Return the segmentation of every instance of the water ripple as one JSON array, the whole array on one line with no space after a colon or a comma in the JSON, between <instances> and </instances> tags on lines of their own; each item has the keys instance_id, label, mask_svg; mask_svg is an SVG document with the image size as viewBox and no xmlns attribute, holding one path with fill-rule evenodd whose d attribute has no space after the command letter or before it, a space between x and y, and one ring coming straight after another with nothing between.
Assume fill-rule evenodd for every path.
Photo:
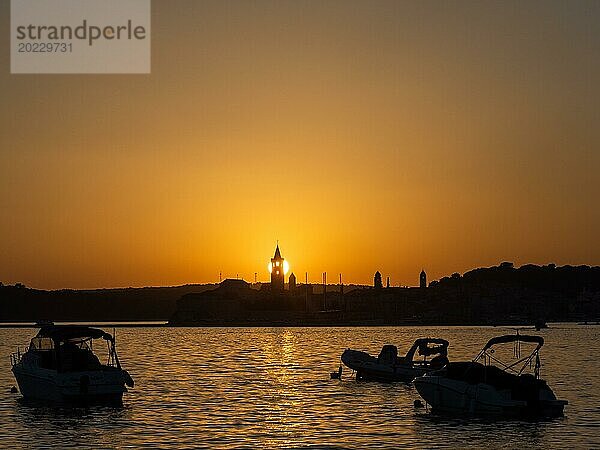
<instances>
[{"instance_id":1,"label":"water ripple","mask_svg":"<svg viewBox=\"0 0 600 450\"><path fill-rule=\"evenodd\" d=\"M355 382L346 371L341 381L329 380L329 372L336 369L343 349L351 347L377 353L384 343L394 343L404 352L418 336L444 337L450 341L450 359L471 359L487 339L504 331L499 329L474 327L450 328L387 327L383 328L235 328L231 329L201 328L127 328L118 330L118 345L122 362L136 381L136 387L126 394L123 407L53 408L25 404L8 389L15 384L7 360L0 370L0 442L3 447L20 448L80 447L91 448L179 448L183 447L254 448L258 447L277 448L395 448L560 447L592 447L600 445L600 367L595 357L600 351L599 328L564 324L542 331L547 344L544 348L542 373L559 397L569 399L565 418L548 421L533 422L446 418L412 407L418 395L412 385ZM32 329L0 329L0 354L6 356L18 346L28 343ZM586 353L581 353L581 342L586 342Z\"/></svg>"}]
</instances>

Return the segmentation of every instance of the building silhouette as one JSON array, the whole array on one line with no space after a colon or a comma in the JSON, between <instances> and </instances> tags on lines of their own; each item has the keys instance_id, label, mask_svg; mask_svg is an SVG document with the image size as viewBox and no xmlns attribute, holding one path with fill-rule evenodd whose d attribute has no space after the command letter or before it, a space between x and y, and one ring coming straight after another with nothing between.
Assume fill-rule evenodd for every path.
<instances>
[{"instance_id":1,"label":"building silhouette","mask_svg":"<svg viewBox=\"0 0 600 450\"><path fill-rule=\"evenodd\" d=\"M427 278L426 273L422 268L422 270L420 274L420 288L426 288L427 286Z\"/></svg>"},{"instance_id":2,"label":"building silhouette","mask_svg":"<svg viewBox=\"0 0 600 450\"><path fill-rule=\"evenodd\" d=\"M271 260L271 291L275 293L283 292L284 288L284 258L282 258L279 248L277 243L277 245L274 256Z\"/></svg>"},{"instance_id":3,"label":"building silhouette","mask_svg":"<svg viewBox=\"0 0 600 450\"><path fill-rule=\"evenodd\" d=\"M296 277L293 272L289 275L288 285L290 293L294 293L296 288Z\"/></svg>"},{"instance_id":4,"label":"building silhouette","mask_svg":"<svg viewBox=\"0 0 600 450\"><path fill-rule=\"evenodd\" d=\"M383 288L382 280L382 276L380 272L378 271L377 271L374 276L374 285L375 289L379 289Z\"/></svg>"}]
</instances>

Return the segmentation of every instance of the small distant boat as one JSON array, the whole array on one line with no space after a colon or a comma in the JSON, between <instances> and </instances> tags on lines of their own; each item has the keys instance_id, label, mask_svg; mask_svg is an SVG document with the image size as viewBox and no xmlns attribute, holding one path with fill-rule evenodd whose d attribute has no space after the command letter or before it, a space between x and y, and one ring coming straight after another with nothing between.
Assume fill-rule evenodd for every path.
<instances>
[{"instance_id":1,"label":"small distant boat","mask_svg":"<svg viewBox=\"0 0 600 450\"><path fill-rule=\"evenodd\" d=\"M541 331L539 330L544 329L548 328L548 326L546 322L542 320L537 320L534 325L536 330L537 331Z\"/></svg>"},{"instance_id":2,"label":"small distant boat","mask_svg":"<svg viewBox=\"0 0 600 450\"><path fill-rule=\"evenodd\" d=\"M389 381L397 381L410 382L415 378L433 370L439 369L448 363L447 352L449 344L447 340L434 338L421 338L416 340L410 349L404 357L398 357L397 347L393 345L384 345L378 357L373 356L363 351L348 349L344 351L341 357L343 364L355 371L357 380ZM413 360L416 352L424 358L420 360ZM428 361L426 357L437 355Z\"/></svg>"},{"instance_id":3,"label":"small distant boat","mask_svg":"<svg viewBox=\"0 0 600 450\"><path fill-rule=\"evenodd\" d=\"M92 403L98 402L121 403L123 393L127 391L126 385L133 388L134 382L128 372L122 369L117 354L114 336L99 329L81 326L65 325L49 325L41 328L35 337L33 337L25 353L18 352L11 355L12 370L22 395L26 399L56 402ZM107 345L107 362L103 365L93 351L93 343L97 340L104 340Z\"/></svg>"},{"instance_id":4,"label":"small distant boat","mask_svg":"<svg viewBox=\"0 0 600 450\"><path fill-rule=\"evenodd\" d=\"M432 411L481 415L519 416L528 417L555 417L563 415L563 410L568 401L558 400L553 392L539 375L541 365L539 356L539 352L545 341L541 336L531 336L515 334L491 338L473 361L449 363L442 369L424 375L414 380L415 387L423 399L432 406ZM509 365L499 360L492 347L496 344L515 343L514 353L518 360ZM521 342L533 343L537 345L532 352L523 358L520 357ZM534 374L523 373L525 369L534 365ZM492 361L500 366L492 365Z\"/></svg>"}]
</instances>

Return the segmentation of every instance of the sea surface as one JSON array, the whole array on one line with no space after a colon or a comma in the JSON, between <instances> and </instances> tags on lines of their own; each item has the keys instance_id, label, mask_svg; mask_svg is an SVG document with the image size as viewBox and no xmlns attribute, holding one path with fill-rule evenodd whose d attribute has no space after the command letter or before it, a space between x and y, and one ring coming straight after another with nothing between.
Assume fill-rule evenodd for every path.
<instances>
[{"instance_id":1,"label":"sea surface","mask_svg":"<svg viewBox=\"0 0 600 450\"><path fill-rule=\"evenodd\" d=\"M35 330L28 328L0 328L0 447L5 448L240 448L295 448L318 447L349 448L581 448L600 447L600 327L571 324L550 324L551 328L538 332L547 340L542 352L542 375L558 397L569 401L563 418L534 422L435 416L424 408L415 408L414 401L420 397L413 386L401 383L356 382L347 369L340 380L330 380L330 372L337 370L341 351L349 347L377 354L383 344L395 343L403 355L417 337L441 337L450 341L449 356L453 361L472 359L489 338L514 331L506 328L475 327L272 328L117 328L117 345L122 364L135 380L135 387L125 394L123 407L55 408L48 406L24 404L9 388L15 384L10 368L9 354L27 343Z\"/></svg>"}]
</instances>

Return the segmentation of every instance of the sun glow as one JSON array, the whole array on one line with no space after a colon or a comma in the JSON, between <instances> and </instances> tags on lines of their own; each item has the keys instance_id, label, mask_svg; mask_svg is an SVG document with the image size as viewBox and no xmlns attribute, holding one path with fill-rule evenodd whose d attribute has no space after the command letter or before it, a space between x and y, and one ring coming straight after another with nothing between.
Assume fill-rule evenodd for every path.
<instances>
[{"instance_id":1,"label":"sun glow","mask_svg":"<svg viewBox=\"0 0 600 450\"><path fill-rule=\"evenodd\" d=\"M289 265L286 259L283 263L283 268L284 274L287 274L289 270ZM268 263L268 267L267 265L268 271L270 273L272 273L273 269L272 263Z\"/></svg>"}]
</instances>

